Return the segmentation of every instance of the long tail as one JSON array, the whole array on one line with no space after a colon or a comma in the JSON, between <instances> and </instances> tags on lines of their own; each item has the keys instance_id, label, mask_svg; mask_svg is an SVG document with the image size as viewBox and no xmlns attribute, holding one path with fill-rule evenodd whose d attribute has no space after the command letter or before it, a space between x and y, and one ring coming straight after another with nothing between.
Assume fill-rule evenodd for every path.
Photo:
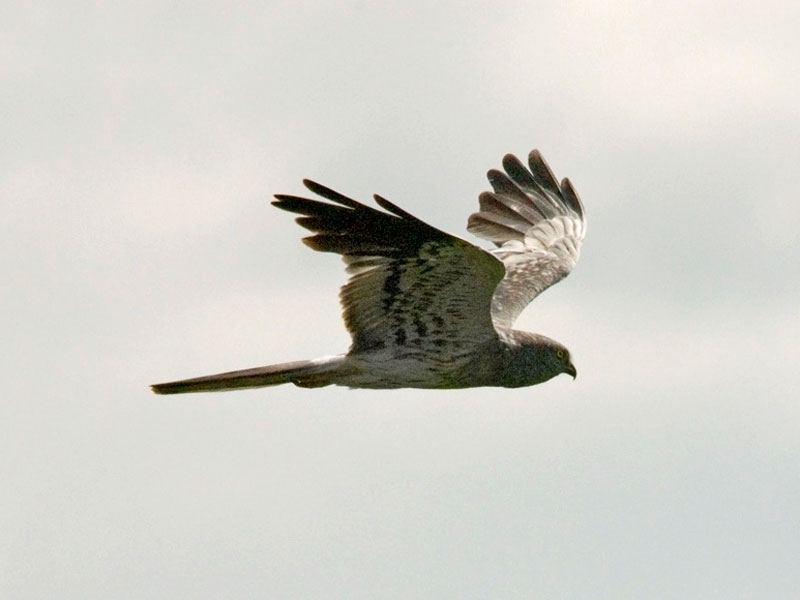
<instances>
[{"instance_id":1,"label":"long tail","mask_svg":"<svg viewBox=\"0 0 800 600\"><path fill-rule=\"evenodd\" d=\"M336 383L339 377L347 372L345 366L346 358L342 355L311 360L299 361L223 373L167 383L154 384L150 387L156 394L172 394L196 392L209 392L262 387L291 383L301 387L320 387Z\"/></svg>"}]
</instances>

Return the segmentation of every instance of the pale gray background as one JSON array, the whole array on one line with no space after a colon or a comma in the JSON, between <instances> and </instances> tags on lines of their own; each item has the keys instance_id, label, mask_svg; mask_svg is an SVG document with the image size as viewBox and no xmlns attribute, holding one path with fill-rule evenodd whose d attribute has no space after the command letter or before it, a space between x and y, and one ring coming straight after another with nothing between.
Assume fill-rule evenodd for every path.
<instances>
[{"instance_id":1,"label":"pale gray background","mask_svg":"<svg viewBox=\"0 0 800 600\"><path fill-rule=\"evenodd\" d=\"M1 128L3 396L0 418L0 596L7 598L498 598L797 599L800 595L800 267L798 173L800 162L800 13L795 2L559 2L121 3L53 2L2 10ZM149 393L148 383L345 351L348 344L335 294L344 277L338 257L309 252L290 216L269 206L270 193L301 193L300 178L311 177L362 200L377 192L443 229L461 235L489 169L509 150L522 155L538 146L559 176L570 176L584 199L590 222L582 259L570 278L538 299L518 324L564 341L574 354L580 375L521 390L376 392L285 387L228 394L161 397Z\"/></svg>"}]
</instances>

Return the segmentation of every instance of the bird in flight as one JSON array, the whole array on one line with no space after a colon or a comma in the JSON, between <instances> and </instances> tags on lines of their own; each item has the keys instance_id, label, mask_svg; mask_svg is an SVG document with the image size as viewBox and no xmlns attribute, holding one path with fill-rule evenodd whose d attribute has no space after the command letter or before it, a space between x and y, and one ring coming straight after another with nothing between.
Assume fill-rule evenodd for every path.
<instances>
[{"instance_id":1,"label":"bird in flight","mask_svg":"<svg viewBox=\"0 0 800 600\"><path fill-rule=\"evenodd\" d=\"M313 181L303 180L307 189L328 202L279 194L272 205L300 216L295 221L315 234L302 240L311 249L341 254L350 277L340 292L344 321L353 341L347 354L266 366L153 385L152 390L159 394L218 391L261 387L289 383L308 388L333 385L373 389L413 388L450 389L489 386L513 388L539 384L562 373L577 376L567 347L543 335L512 329L514 320L539 293L568 275L578 259L586 228L583 205L568 178L559 183L537 149L528 154L528 168L510 153L502 161L504 171L491 169L487 177L493 189L479 195L479 211L469 216L467 231L496 244L490 251L430 226L377 194L373 198L382 211L360 203Z\"/></svg>"}]
</instances>

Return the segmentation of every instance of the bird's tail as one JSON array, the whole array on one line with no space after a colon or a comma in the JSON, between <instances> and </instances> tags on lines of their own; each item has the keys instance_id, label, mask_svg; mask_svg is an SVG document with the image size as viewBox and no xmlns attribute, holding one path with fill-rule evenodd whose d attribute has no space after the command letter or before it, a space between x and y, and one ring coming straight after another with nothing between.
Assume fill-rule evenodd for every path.
<instances>
[{"instance_id":1,"label":"bird's tail","mask_svg":"<svg viewBox=\"0 0 800 600\"><path fill-rule=\"evenodd\" d=\"M172 394L196 392L209 392L262 387L291 383L301 387L320 387L336 383L338 379L349 371L346 366L346 356L340 355L317 359L278 364L165 383L155 384L150 387L156 394Z\"/></svg>"}]
</instances>

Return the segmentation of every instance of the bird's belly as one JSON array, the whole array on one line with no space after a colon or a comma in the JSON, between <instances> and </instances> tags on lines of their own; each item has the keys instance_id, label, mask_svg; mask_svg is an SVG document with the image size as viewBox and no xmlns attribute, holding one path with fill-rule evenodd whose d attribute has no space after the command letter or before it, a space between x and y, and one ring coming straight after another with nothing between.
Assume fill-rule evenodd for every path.
<instances>
[{"instance_id":1,"label":"bird's belly","mask_svg":"<svg viewBox=\"0 0 800 600\"><path fill-rule=\"evenodd\" d=\"M410 351L400 352L381 352L364 355L348 355L348 364L354 367L353 372L336 383L353 388L378 389L416 388L433 389L452 389L470 387L475 384L464 378L464 368L469 361L465 356Z\"/></svg>"}]
</instances>

